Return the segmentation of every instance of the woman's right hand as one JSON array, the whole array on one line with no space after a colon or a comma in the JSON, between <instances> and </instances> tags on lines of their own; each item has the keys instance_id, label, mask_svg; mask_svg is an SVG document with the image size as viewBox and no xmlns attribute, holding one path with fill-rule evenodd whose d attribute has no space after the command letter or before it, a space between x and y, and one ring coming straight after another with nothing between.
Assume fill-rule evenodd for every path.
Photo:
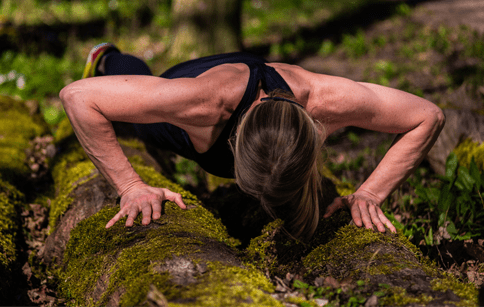
<instances>
[{"instance_id":1,"label":"woman's right hand","mask_svg":"<svg viewBox=\"0 0 484 307\"><path fill-rule=\"evenodd\" d=\"M106 228L110 228L112 226L124 216L128 216L126 223L126 227L131 227L137 215L141 212L143 216L142 225L147 225L151 222L151 218L155 220L161 217L162 206L162 202L167 200L175 203L182 209L186 209L186 205L184 203L180 194L172 192L169 189L152 187L143 183L139 183L131 188L121 196L120 206L121 208L119 212L106 224Z\"/></svg>"}]
</instances>

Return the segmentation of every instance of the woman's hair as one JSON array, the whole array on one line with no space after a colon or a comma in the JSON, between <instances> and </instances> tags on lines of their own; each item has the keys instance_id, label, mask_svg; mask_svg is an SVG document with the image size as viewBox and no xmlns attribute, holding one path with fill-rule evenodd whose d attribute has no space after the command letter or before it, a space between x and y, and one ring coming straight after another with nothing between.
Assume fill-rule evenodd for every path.
<instances>
[{"instance_id":1,"label":"woman's hair","mask_svg":"<svg viewBox=\"0 0 484 307\"><path fill-rule=\"evenodd\" d=\"M293 237L300 238L307 238L313 234L319 221L319 203L321 179L318 169L321 155L322 139L317 123L310 117L306 110L295 104L275 98L280 97L296 100L291 93L276 91L269 94L274 99L263 102L253 108L241 121L233 149L235 160L235 177L238 185L242 191L257 198L266 212L273 218L283 218L286 222L286 228Z\"/></svg>"}]
</instances>

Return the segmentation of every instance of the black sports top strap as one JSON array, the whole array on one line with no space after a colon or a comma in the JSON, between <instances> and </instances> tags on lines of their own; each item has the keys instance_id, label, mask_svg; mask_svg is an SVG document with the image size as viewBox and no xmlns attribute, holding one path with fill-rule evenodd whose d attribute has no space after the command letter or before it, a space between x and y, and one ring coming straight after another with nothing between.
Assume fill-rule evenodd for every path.
<instances>
[{"instance_id":1,"label":"black sports top strap","mask_svg":"<svg viewBox=\"0 0 484 307\"><path fill-rule=\"evenodd\" d=\"M201 154L196 151L188 135L183 129L167 123L143 124L136 124L135 126L139 133L145 140L163 149L167 149L195 161L206 171L217 176L229 178L234 178L234 159L228 141L235 131L239 119L250 107L257 96L259 81L261 81L263 90L267 93L276 89L292 92L283 78L272 67L265 65L268 61L257 56L245 53L230 53L197 59L179 64L169 69L160 76L166 78L195 77L215 66L228 63L243 63L249 66L250 70L249 79L244 96L214 144L210 148L207 152Z\"/></svg>"}]
</instances>

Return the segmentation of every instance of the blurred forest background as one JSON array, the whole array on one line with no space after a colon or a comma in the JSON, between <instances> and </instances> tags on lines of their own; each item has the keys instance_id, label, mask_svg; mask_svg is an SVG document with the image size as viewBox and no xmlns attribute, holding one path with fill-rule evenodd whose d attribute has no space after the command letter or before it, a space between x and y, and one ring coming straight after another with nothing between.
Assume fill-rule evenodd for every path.
<instances>
[{"instance_id":1,"label":"blurred forest background","mask_svg":"<svg viewBox=\"0 0 484 307\"><path fill-rule=\"evenodd\" d=\"M398 88L429 99L444 109L471 109L479 114L484 115L484 33L464 24L456 26L438 22L441 17L427 13L422 7L427 1L339 0L97 0L84 1L64 0L1 0L0 5L0 94L33 101L55 135L57 124L65 118L58 96L59 91L66 85L81 77L87 54L94 45L106 41L114 43L124 52L135 55L146 61L156 76L180 61L211 54L241 50L258 54L270 60L297 64L309 70ZM483 245L484 217L482 190L483 185L484 151L481 144L479 154L472 159L457 152L449 156L446 170L438 173L426 162L384 205L388 217L426 254L440 263L442 267L465 281L481 285L484 279ZM328 148L325 154L328 168L348 190L353 189L367 177L387 150L394 136L374 133L348 128L327 139ZM176 178L179 183L194 191L203 186L201 198L210 199L210 183L194 163L179 160ZM463 252L465 243L472 245L478 256ZM466 15L454 17L465 21Z\"/></svg>"}]
</instances>

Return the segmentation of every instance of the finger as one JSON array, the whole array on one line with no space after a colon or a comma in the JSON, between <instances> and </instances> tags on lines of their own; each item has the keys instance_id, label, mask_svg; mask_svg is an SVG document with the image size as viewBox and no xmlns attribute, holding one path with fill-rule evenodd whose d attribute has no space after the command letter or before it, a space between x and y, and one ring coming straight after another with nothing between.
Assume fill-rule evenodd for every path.
<instances>
[{"instance_id":1,"label":"finger","mask_svg":"<svg viewBox=\"0 0 484 307\"><path fill-rule=\"evenodd\" d=\"M122 209L106 224L106 228L110 228L111 227L124 216L125 216L125 210Z\"/></svg>"},{"instance_id":2,"label":"finger","mask_svg":"<svg viewBox=\"0 0 484 307\"><path fill-rule=\"evenodd\" d=\"M125 227L129 227L133 226L134 221L137 216L139 211L134 207L133 206L129 212L127 220L125 225L127 226Z\"/></svg>"},{"instance_id":3,"label":"finger","mask_svg":"<svg viewBox=\"0 0 484 307\"><path fill-rule=\"evenodd\" d=\"M359 206L360 212L363 223L367 229L373 229L373 225L370 214L369 210L369 206L366 201L364 201L359 204Z\"/></svg>"},{"instance_id":4,"label":"finger","mask_svg":"<svg viewBox=\"0 0 484 307\"><path fill-rule=\"evenodd\" d=\"M181 194L172 192L173 191L165 190L165 195L166 199L175 203L182 209L186 209L186 206L183 201Z\"/></svg>"},{"instance_id":5,"label":"finger","mask_svg":"<svg viewBox=\"0 0 484 307\"><path fill-rule=\"evenodd\" d=\"M105 228L107 229L113 226L119 219L120 218L116 218L116 216L114 217L106 224Z\"/></svg>"},{"instance_id":6,"label":"finger","mask_svg":"<svg viewBox=\"0 0 484 307\"><path fill-rule=\"evenodd\" d=\"M391 222L385 215L380 208L378 208L378 212L380 219L387 227L391 232L396 233L396 229L394 225Z\"/></svg>"},{"instance_id":7,"label":"finger","mask_svg":"<svg viewBox=\"0 0 484 307\"><path fill-rule=\"evenodd\" d=\"M162 203L159 198L155 201L152 201L152 219L155 220L160 218L161 216L162 207Z\"/></svg>"},{"instance_id":8,"label":"finger","mask_svg":"<svg viewBox=\"0 0 484 307\"><path fill-rule=\"evenodd\" d=\"M143 205L141 212L142 210L142 217L143 215L142 221L142 225L147 225L151 222L151 218L152 210L151 203L150 203Z\"/></svg>"},{"instance_id":9,"label":"finger","mask_svg":"<svg viewBox=\"0 0 484 307\"><path fill-rule=\"evenodd\" d=\"M373 205L369 205L369 210L373 224L375 224L379 232L385 232L385 228L381 220L380 219L379 213L377 212L377 208L380 209L377 207Z\"/></svg>"},{"instance_id":10,"label":"finger","mask_svg":"<svg viewBox=\"0 0 484 307\"><path fill-rule=\"evenodd\" d=\"M362 222L362 218L359 206L357 205L353 205L351 208L351 213L353 220L356 225L356 226L360 227L363 225Z\"/></svg>"},{"instance_id":11,"label":"finger","mask_svg":"<svg viewBox=\"0 0 484 307\"><path fill-rule=\"evenodd\" d=\"M329 217L336 211L340 208L344 206L344 203L343 203L341 198L339 197L335 199L334 199L333 203L330 204L326 209L326 211L323 217L325 218Z\"/></svg>"}]
</instances>

